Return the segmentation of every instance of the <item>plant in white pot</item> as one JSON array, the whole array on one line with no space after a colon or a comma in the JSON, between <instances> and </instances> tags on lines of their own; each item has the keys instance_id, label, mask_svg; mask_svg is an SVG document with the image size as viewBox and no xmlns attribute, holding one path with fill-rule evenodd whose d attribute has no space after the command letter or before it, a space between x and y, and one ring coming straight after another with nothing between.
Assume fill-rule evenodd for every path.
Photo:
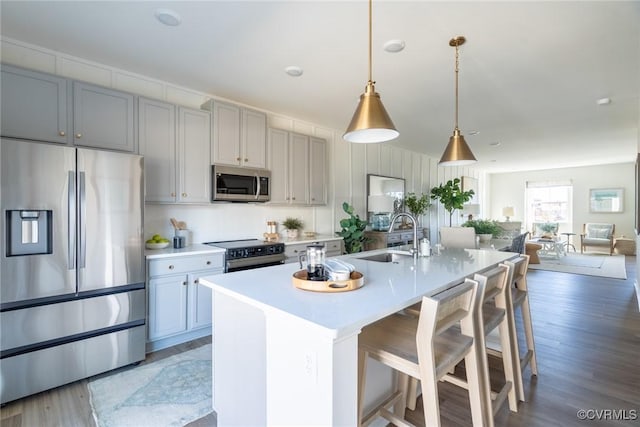
<instances>
[{"instance_id":1,"label":"plant in white pot","mask_svg":"<svg viewBox=\"0 0 640 427\"><path fill-rule=\"evenodd\" d=\"M481 243L488 243L493 237L497 237L501 234L502 230L497 222L493 220L483 219L472 219L474 220L469 220L462 224L462 226L467 227L473 227L476 233L479 237Z\"/></svg>"},{"instance_id":2,"label":"plant in white pot","mask_svg":"<svg viewBox=\"0 0 640 427\"><path fill-rule=\"evenodd\" d=\"M287 230L287 236L289 239L293 239L297 238L299 234L299 230L303 229L303 224L301 220L292 217L288 217L282 222L282 226Z\"/></svg>"}]
</instances>

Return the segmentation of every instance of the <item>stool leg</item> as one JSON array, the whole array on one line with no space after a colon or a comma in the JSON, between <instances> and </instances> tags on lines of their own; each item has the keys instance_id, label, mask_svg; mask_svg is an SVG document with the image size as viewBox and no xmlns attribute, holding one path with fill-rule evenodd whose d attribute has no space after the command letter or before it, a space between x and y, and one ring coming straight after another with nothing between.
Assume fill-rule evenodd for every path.
<instances>
[{"instance_id":1,"label":"stool leg","mask_svg":"<svg viewBox=\"0 0 640 427\"><path fill-rule=\"evenodd\" d=\"M416 406L417 396L417 388L419 381L412 377L409 380L408 389L406 395L406 407L411 410L415 410Z\"/></svg>"},{"instance_id":2,"label":"stool leg","mask_svg":"<svg viewBox=\"0 0 640 427\"><path fill-rule=\"evenodd\" d=\"M406 407L407 393L409 386L409 377L408 375L398 371L396 371L397 377L397 388L402 394L401 398L396 401L393 411L395 415L402 419L404 419Z\"/></svg>"},{"instance_id":3,"label":"stool leg","mask_svg":"<svg viewBox=\"0 0 640 427\"><path fill-rule=\"evenodd\" d=\"M505 315L505 319L499 324L499 331L502 350L502 356L505 379L507 382L511 382L511 386L508 392L509 407L512 412L517 412L518 396L517 398L516 387L518 382L516 379L517 374L514 361L512 338L506 312Z\"/></svg>"},{"instance_id":4,"label":"stool leg","mask_svg":"<svg viewBox=\"0 0 640 427\"><path fill-rule=\"evenodd\" d=\"M524 299L521 306L521 310L523 319L523 322L528 350L532 352L530 363L531 369L532 374L537 376L538 372L537 368L537 364L535 346L531 316L528 295Z\"/></svg>"}]
</instances>

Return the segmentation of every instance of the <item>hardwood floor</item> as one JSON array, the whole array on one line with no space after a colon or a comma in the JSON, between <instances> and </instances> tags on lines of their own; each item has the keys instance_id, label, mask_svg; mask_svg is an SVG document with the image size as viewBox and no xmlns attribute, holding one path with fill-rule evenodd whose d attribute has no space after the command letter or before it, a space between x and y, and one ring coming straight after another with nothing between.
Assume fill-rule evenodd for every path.
<instances>
[{"instance_id":1,"label":"hardwood floor","mask_svg":"<svg viewBox=\"0 0 640 427\"><path fill-rule=\"evenodd\" d=\"M511 413L505 404L496 416L496 426L610 426L638 424L640 419L640 320L639 305L634 286L636 269L634 256L626 256L627 280L623 280L532 270L527 274L538 358L539 377L531 377L528 368L525 374L526 402L520 403L518 413ZM75 383L9 403L0 412L1 427L94 426L86 380ZM440 383L440 401L443 426L471 426L467 394L448 383ZM209 343L210 337L149 354L144 364ZM591 421L580 420L576 414L581 410L590 410L588 416L596 416L595 410L610 410L607 421L602 418ZM423 424L421 400L416 411L408 411L406 418L419 425ZM189 427L216 426L215 417L211 415L191 423ZM501 375L500 364L492 360L492 381L496 381L496 388Z\"/></svg>"}]
</instances>

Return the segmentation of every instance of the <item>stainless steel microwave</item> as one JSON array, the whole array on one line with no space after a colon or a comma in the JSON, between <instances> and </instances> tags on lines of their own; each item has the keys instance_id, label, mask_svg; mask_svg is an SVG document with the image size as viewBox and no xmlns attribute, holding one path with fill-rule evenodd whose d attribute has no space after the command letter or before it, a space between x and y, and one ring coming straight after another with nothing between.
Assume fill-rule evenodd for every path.
<instances>
[{"instance_id":1,"label":"stainless steel microwave","mask_svg":"<svg viewBox=\"0 0 640 427\"><path fill-rule=\"evenodd\" d=\"M238 167L214 164L212 167L212 201L245 202L266 202L270 200L270 193L271 175L269 170L263 169Z\"/></svg>"}]
</instances>

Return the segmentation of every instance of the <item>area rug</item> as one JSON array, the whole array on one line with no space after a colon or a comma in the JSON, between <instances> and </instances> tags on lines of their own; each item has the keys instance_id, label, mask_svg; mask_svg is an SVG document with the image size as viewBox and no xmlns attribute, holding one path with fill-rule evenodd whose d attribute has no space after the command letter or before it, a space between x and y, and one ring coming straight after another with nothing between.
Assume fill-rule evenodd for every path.
<instances>
[{"instance_id":1,"label":"area rug","mask_svg":"<svg viewBox=\"0 0 640 427\"><path fill-rule=\"evenodd\" d=\"M615 255L611 256L605 255L594 255L569 253L558 258L560 259L540 258L540 264L530 264L528 268L536 270L544 270L569 273L595 276L621 279L626 279L625 255Z\"/></svg>"},{"instance_id":2,"label":"area rug","mask_svg":"<svg viewBox=\"0 0 640 427\"><path fill-rule=\"evenodd\" d=\"M89 382L90 399L94 417L98 427L140 427L183 426L212 412L212 389L211 344L205 346L147 364L143 364L119 373L94 380Z\"/></svg>"}]
</instances>

